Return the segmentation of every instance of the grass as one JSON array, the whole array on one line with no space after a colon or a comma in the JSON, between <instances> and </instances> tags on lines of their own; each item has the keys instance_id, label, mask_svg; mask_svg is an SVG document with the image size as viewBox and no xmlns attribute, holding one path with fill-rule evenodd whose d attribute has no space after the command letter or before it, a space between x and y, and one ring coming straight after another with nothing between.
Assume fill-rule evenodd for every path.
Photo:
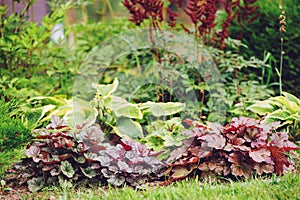
<instances>
[{"instance_id":1,"label":"grass","mask_svg":"<svg viewBox=\"0 0 300 200\"><path fill-rule=\"evenodd\" d=\"M66 183L62 184L58 187L45 188L42 192L36 193L24 193L15 191L11 191L4 196L0 195L0 199L46 199L56 199L65 200L70 199L79 200L91 200L102 199L115 200L122 199L120 200L145 199L149 200L160 199L166 200L185 199L191 200L212 199L245 199L249 200L266 199L266 200L273 199L300 199L300 174L289 174L280 177L274 176L270 178L257 178L244 182L233 182L226 184L207 183L194 180L187 180L175 183L171 185L163 187L149 187L144 190L137 190L129 187L117 188L111 187L105 188L101 187L87 188L80 188L74 189L71 183Z\"/></svg>"},{"instance_id":2,"label":"grass","mask_svg":"<svg viewBox=\"0 0 300 200\"><path fill-rule=\"evenodd\" d=\"M1 151L0 154L0 178L5 174L6 170L8 170L11 165L11 163L15 162L20 161L23 156L24 158L24 149L20 148L5 151Z\"/></svg>"}]
</instances>

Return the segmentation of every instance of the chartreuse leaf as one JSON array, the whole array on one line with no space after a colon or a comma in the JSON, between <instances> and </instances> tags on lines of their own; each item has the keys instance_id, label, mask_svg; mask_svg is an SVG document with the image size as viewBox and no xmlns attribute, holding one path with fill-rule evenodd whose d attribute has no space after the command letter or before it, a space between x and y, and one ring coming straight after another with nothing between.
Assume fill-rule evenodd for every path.
<instances>
[{"instance_id":1,"label":"chartreuse leaf","mask_svg":"<svg viewBox=\"0 0 300 200\"><path fill-rule=\"evenodd\" d=\"M37 96L39 97L34 97L28 100L28 102L32 102L33 101L38 100L42 101L43 104L50 105L62 106L66 104L66 100L65 99L47 96Z\"/></svg>"},{"instance_id":2,"label":"chartreuse leaf","mask_svg":"<svg viewBox=\"0 0 300 200\"><path fill-rule=\"evenodd\" d=\"M116 133L121 137L126 136L130 138L136 139L137 138L142 138L143 136L143 131L141 125L137 122L136 122L129 118L125 117L119 117L117 120L116 125L117 126L113 127Z\"/></svg>"},{"instance_id":3,"label":"chartreuse leaf","mask_svg":"<svg viewBox=\"0 0 300 200\"><path fill-rule=\"evenodd\" d=\"M89 126L95 123L98 113L97 109L91 105L91 103L87 101L78 98L74 98L73 103L73 108L72 110L68 110L65 116L64 115L64 119L68 125L72 127L76 127L76 125L81 125L86 124L84 125Z\"/></svg>"},{"instance_id":4,"label":"chartreuse leaf","mask_svg":"<svg viewBox=\"0 0 300 200\"><path fill-rule=\"evenodd\" d=\"M52 110L56 108L56 106L54 105L47 105L42 107L42 112L40 118L37 120L42 122L45 121L49 120L51 119L51 115L46 116L48 117L43 118L46 114L47 113Z\"/></svg>"},{"instance_id":5,"label":"chartreuse leaf","mask_svg":"<svg viewBox=\"0 0 300 200\"><path fill-rule=\"evenodd\" d=\"M115 96L111 96L113 97L109 98L105 101L105 105L113 110L117 118L118 117L123 116L125 117L137 119L142 119L143 117L143 115L140 108L139 109L138 105L127 102L124 98L119 97Z\"/></svg>"},{"instance_id":6,"label":"chartreuse leaf","mask_svg":"<svg viewBox=\"0 0 300 200\"><path fill-rule=\"evenodd\" d=\"M184 103L176 102L170 102L164 103L158 102L160 103L152 102L148 102L140 104L140 108L143 109L148 109L152 115L156 116L154 117L167 116L172 115L181 112L185 108L185 104Z\"/></svg>"},{"instance_id":7,"label":"chartreuse leaf","mask_svg":"<svg viewBox=\"0 0 300 200\"><path fill-rule=\"evenodd\" d=\"M71 104L69 105L62 106L56 109L52 112L51 113L49 116L49 119L51 119L51 116L64 116L68 111L72 110L72 106ZM43 121L47 120L46 119L46 118L42 120Z\"/></svg>"},{"instance_id":8,"label":"chartreuse leaf","mask_svg":"<svg viewBox=\"0 0 300 200\"><path fill-rule=\"evenodd\" d=\"M294 114L289 116L285 119L287 120L300 121L300 113L296 113Z\"/></svg>"},{"instance_id":9,"label":"chartreuse leaf","mask_svg":"<svg viewBox=\"0 0 300 200\"><path fill-rule=\"evenodd\" d=\"M119 82L117 78L115 78L112 84L97 84L93 83L92 86L92 87L96 89L98 93L105 97L110 95L117 90L119 83Z\"/></svg>"},{"instance_id":10,"label":"chartreuse leaf","mask_svg":"<svg viewBox=\"0 0 300 200\"><path fill-rule=\"evenodd\" d=\"M72 178L75 173L74 169L73 168L71 163L67 161L63 161L62 163L61 161L61 169L62 173L68 177L68 178Z\"/></svg>"},{"instance_id":11,"label":"chartreuse leaf","mask_svg":"<svg viewBox=\"0 0 300 200\"><path fill-rule=\"evenodd\" d=\"M275 97L269 98L275 102L277 102L283 105L280 107L284 106L286 110L287 109L291 111L292 110L290 102L288 99L282 96L277 96Z\"/></svg>"},{"instance_id":12,"label":"chartreuse leaf","mask_svg":"<svg viewBox=\"0 0 300 200\"><path fill-rule=\"evenodd\" d=\"M275 111L271 113L270 113L268 117L275 119L281 120L285 120L292 114L287 110L282 110L280 109Z\"/></svg>"},{"instance_id":13,"label":"chartreuse leaf","mask_svg":"<svg viewBox=\"0 0 300 200\"><path fill-rule=\"evenodd\" d=\"M283 92L283 95L290 101L296 103L299 107L300 105L300 99L299 99L295 96L289 93L285 92Z\"/></svg>"},{"instance_id":14,"label":"chartreuse leaf","mask_svg":"<svg viewBox=\"0 0 300 200\"><path fill-rule=\"evenodd\" d=\"M269 100L264 100L266 101L261 101L254 104L248 107L247 109L251 110L251 111L256 113L260 115L265 115L265 114L273 112L275 110L271 103L273 102Z\"/></svg>"}]
</instances>

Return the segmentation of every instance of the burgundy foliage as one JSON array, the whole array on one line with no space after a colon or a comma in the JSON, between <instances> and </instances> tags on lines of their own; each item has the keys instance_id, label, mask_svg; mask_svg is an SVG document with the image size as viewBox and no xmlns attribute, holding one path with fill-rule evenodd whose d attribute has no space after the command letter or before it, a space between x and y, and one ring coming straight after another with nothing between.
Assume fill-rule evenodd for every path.
<instances>
[{"instance_id":1,"label":"burgundy foliage","mask_svg":"<svg viewBox=\"0 0 300 200\"><path fill-rule=\"evenodd\" d=\"M197 174L204 178L208 176L219 176L231 178L236 177L244 177L249 178L256 174L259 175L266 175L275 173L279 175L285 172L293 170L294 164L289 158L286 153L291 151L300 149L293 143L289 141L286 133L274 133L271 126L250 118L241 117L239 118L234 118L231 123L223 127L216 124L210 123L206 126L196 124L192 130L183 132L188 135L189 139L185 141L183 146L173 151L169 160L170 166L168 170L171 181L172 180L182 179L191 175ZM190 125L191 121L187 120L187 121Z\"/></svg>"},{"instance_id":2,"label":"burgundy foliage","mask_svg":"<svg viewBox=\"0 0 300 200\"><path fill-rule=\"evenodd\" d=\"M91 183L110 184L117 186L125 184L130 186L139 187L150 180L157 178L160 171L164 166L156 157L161 153L156 153L147 149L145 145L134 141L122 139L120 144L114 146L105 142L104 134L98 126L82 127L76 130L72 130L67 126L63 120L57 117L53 117L46 129L40 130L38 132L37 140L28 146L25 153L27 157L20 163L16 165L16 169L11 171L17 172L12 177L13 180L17 179L21 183L27 183L30 191L37 191L43 187L41 186L55 184L62 180Z\"/></svg>"}]
</instances>

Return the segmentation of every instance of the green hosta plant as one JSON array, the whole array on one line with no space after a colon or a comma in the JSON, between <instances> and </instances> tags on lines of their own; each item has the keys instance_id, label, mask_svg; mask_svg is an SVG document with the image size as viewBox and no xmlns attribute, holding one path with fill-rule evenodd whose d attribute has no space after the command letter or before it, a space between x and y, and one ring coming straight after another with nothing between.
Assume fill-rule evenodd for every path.
<instances>
[{"instance_id":1,"label":"green hosta plant","mask_svg":"<svg viewBox=\"0 0 300 200\"><path fill-rule=\"evenodd\" d=\"M264 120L266 123L270 123L278 121L283 122L279 127L289 132L291 137L296 141L300 142L300 99L293 95L287 92L283 92L283 96L272 97L266 100L257 102L254 104L248 107L248 109L255 113L259 115L264 116Z\"/></svg>"},{"instance_id":2,"label":"green hosta plant","mask_svg":"<svg viewBox=\"0 0 300 200\"><path fill-rule=\"evenodd\" d=\"M169 154L171 149L178 147L183 145L182 141L188 137L181 132L184 130L184 127L181 122L182 122L180 118L175 117L171 119L164 121L158 120L151 123L150 125L146 126L146 129L148 133L141 141L148 147L146 148L152 149L155 151L159 151L163 150L166 151L162 154L161 154L159 158L163 159L167 158Z\"/></svg>"},{"instance_id":3,"label":"green hosta plant","mask_svg":"<svg viewBox=\"0 0 300 200\"><path fill-rule=\"evenodd\" d=\"M101 128L106 132L110 132L113 131L122 137L125 136L131 138L143 138L143 132L142 127L139 121L143 120L146 115L152 115L156 117L169 116L178 113L184 109L186 104L178 102L157 103L148 101L144 103L138 103L138 104L129 102L125 99L119 96L115 96L114 93L117 89L119 85L117 77L112 84L92 84L96 92L94 99L91 101L84 100L76 96L73 101L73 109L67 112L64 117L68 123L73 124L73 126L84 123L94 123L97 119L100 123ZM92 115L93 116L90 120L78 119L78 116L85 116L85 119Z\"/></svg>"},{"instance_id":4,"label":"green hosta plant","mask_svg":"<svg viewBox=\"0 0 300 200\"><path fill-rule=\"evenodd\" d=\"M16 174L9 179L17 179L19 183L27 183L29 190L35 192L47 185L51 185L65 181L76 183L84 183L89 184L93 183L108 184L119 186L124 184L134 186L141 186L145 184L150 180L157 177L164 164L155 157L160 154L147 149L145 145L131 140L122 139L115 147L104 141L104 134L98 126L84 126L73 129L67 126L65 121L57 117L53 117L50 124L44 129L38 130L37 140L27 147L25 154L28 157L23 159L22 163L16 165Z\"/></svg>"},{"instance_id":5,"label":"green hosta plant","mask_svg":"<svg viewBox=\"0 0 300 200\"><path fill-rule=\"evenodd\" d=\"M287 154L287 152L300 149L293 143L289 141L286 133L280 132L273 132L273 127L261 121L257 121L253 119L244 117L233 118L231 122L226 126L210 123L206 126L202 125L194 125L193 129L184 132L190 137L183 142L183 146L173 151L169 159L170 167L167 171L171 180L176 180L197 174L202 178L207 178L211 176L219 176L227 178L235 178L242 177L249 178L255 175L283 174L283 173L294 170L295 164Z\"/></svg>"}]
</instances>

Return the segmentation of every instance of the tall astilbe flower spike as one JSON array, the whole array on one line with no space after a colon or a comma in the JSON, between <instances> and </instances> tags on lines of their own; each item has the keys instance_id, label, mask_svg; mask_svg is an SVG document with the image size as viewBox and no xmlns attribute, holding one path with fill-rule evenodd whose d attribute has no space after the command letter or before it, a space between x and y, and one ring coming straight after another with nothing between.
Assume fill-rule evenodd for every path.
<instances>
[{"instance_id":1,"label":"tall astilbe flower spike","mask_svg":"<svg viewBox=\"0 0 300 200\"><path fill-rule=\"evenodd\" d=\"M163 21L164 20L163 13L164 2L161 0L124 0L122 3L128 10L131 15L130 21L134 22L137 26L140 26L144 21L145 20L150 19L150 26L155 28L159 28L159 23Z\"/></svg>"},{"instance_id":2,"label":"tall astilbe flower spike","mask_svg":"<svg viewBox=\"0 0 300 200\"><path fill-rule=\"evenodd\" d=\"M170 27L175 27L176 25L176 23L178 15L176 12L172 11L172 10L171 8L167 8L167 22Z\"/></svg>"},{"instance_id":3,"label":"tall astilbe flower spike","mask_svg":"<svg viewBox=\"0 0 300 200\"><path fill-rule=\"evenodd\" d=\"M229 37L229 27L231 24L231 23L235 18L237 14L232 12L234 5L231 0L220 0L220 3L223 4L225 10L227 14L225 21L224 19L222 25L222 29L221 31L216 33L217 38L213 38L213 39L220 49L224 49L226 47L225 43L225 39Z\"/></svg>"}]
</instances>

